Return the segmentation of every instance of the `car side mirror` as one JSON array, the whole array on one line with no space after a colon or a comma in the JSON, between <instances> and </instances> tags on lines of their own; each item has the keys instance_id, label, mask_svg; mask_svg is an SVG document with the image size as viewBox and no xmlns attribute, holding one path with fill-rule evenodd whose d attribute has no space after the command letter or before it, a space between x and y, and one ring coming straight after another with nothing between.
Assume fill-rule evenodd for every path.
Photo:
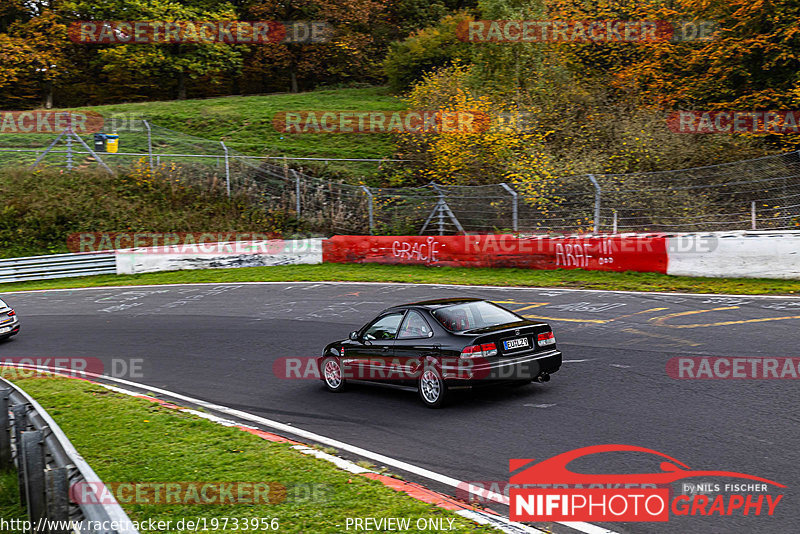
<instances>
[{"instance_id":1,"label":"car side mirror","mask_svg":"<svg viewBox=\"0 0 800 534\"><path fill-rule=\"evenodd\" d=\"M358 332L359 331L352 331L349 335L349 339L352 340L356 341L359 339Z\"/></svg>"}]
</instances>

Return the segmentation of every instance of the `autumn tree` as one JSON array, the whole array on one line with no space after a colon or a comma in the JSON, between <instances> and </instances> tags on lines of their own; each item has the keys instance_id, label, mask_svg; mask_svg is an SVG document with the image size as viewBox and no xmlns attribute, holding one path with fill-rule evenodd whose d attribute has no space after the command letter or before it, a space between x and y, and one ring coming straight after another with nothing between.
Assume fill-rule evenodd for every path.
<instances>
[{"instance_id":1,"label":"autumn tree","mask_svg":"<svg viewBox=\"0 0 800 534\"><path fill-rule=\"evenodd\" d=\"M289 3L278 0L265 0L251 3L244 14L251 20L282 21L325 21L334 31L327 42L313 42L277 43L251 47L251 52L246 61L248 76L268 86L274 80L284 80L284 88L296 93L302 87L312 87L320 82L343 83L351 81L379 81L380 74L379 63L384 53L385 42L376 33L386 6L386 0L305 0Z\"/></svg>"},{"instance_id":2,"label":"autumn tree","mask_svg":"<svg viewBox=\"0 0 800 534\"><path fill-rule=\"evenodd\" d=\"M187 98L187 81L227 74L234 76L241 67L241 47L223 43L206 43L133 44L88 45L96 49L96 61L112 86L116 84L129 92L135 92L137 88L162 87L166 84L174 90L173 96L179 99ZM185 0L179 3L166 0L110 0L100 3L90 0L64 0L62 12L74 14L76 20L103 21L130 20L137 21L210 21L237 20L237 14L233 5L226 1L210 0Z\"/></svg>"}]
</instances>

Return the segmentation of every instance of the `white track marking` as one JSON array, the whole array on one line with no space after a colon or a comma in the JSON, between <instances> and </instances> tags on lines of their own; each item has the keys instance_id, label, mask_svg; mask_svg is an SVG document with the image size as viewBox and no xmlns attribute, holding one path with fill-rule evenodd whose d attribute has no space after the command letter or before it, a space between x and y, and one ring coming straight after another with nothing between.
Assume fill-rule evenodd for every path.
<instances>
[{"instance_id":1,"label":"white track marking","mask_svg":"<svg viewBox=\"0 0 800 534\"><path fill-rule=\"evenodd\" d=\"M664 295L699 297L742 297L762 299L800 299L800 295L761 295L739 294L705 293L685 293L675 292L608 290L540 287L468 285L419 283L375 282L341 281L315 282L301 281L255 281L253 282L216 282L177 284L153 284L139 285L82 287L33 290L19 290L0 293L5 294L75 291L148 288L171 287L204 286L214 285L221 286L238 285L242 286L253 285L286 285L315 284L319 286L330 285L360 285L414 287L433 287L439 289L449 288L470 289L484 289L518 291L546 291L566 293L583 292L592 292L604 294L626 294L643 296Z\"/></svg>"},{"instance_id":2,"label":"white track marking","mask_svg":"<svg viewBox=\"0 0 800 534\"><path fill-rule=\"evenodd\" d=\"M354 474L375 473L375 471L361 467L354 463L313 448L303 445L296 445L291 447L304 454L310 455L320 459L322 459L334 464L341 469Z\"/></svg>"},{"instance_id":3,"label":"white track marking","mask_svg":"<svg viewBox=\"0 0 800 534\"><path fill-rule=\"evenodd\" d=\"M372 460L457 489L461 489L490 501L509 506L509 498L503 495L418 466L308 431L242 411L155 387L119 378L82 371L77 372L63 368L23 364L15 364L16 367L46 371L53 371L70 376L77 375L110 381L137 388L149 393L161 394L166 397L183 401L234 417L252 422L312 441L346 451L358 456ZM580 522L556 522L570 528L589 534L619 534L613 531L588 523ZM520 532L533 533L541 533L541 530L511 521L507 518L498 515L498 520ZM116 388L123 393L137 395L147 395L130 392L122 388ZM203 414L207 419L209 414Z\"/></svg>"}]
</instances>

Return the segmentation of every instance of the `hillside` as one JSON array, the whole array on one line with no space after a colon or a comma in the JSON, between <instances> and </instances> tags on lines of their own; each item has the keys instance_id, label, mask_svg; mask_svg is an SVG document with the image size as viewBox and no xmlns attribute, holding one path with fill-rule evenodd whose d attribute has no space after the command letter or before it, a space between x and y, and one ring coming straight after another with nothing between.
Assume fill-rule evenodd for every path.
<instances>
[{"instance_id":1,"label":"hillside","mask_svg":"<svg viewBox=\"0 0 800 534\"><path fill-rule=\"evenodd\" d=\"M344 110L363 111L404 109L404 103L381 87L329 89L292 94L287 93L253 96L235 96L196 100L147 102L76 108L100 113L107 117L119 113L139 115L162 127L216 141L222 140L232 149L250 155L347 158L391 158L394 154L394 143L389 135L373 134L350 135L346 134L286 134L276 131L272 124L273 117L277 112L308 110ZM376 164L331 164L332 169L354 175L374 170Z\"/></svg>"}]
</instances>

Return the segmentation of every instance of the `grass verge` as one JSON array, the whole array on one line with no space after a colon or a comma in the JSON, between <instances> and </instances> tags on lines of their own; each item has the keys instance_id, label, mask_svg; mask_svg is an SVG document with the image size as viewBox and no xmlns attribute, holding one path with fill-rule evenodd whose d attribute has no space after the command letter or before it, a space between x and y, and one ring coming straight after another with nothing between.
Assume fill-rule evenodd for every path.
<instances>
[{"instance_id":1,"label":"grass verge","mask_svg":"<svg viewBox=\"0 0 800 534\"><path fill-rule=\"evenodd\" d=\"M237 429L226 427L140 399L118 394L88 382L59 378L30 378L14 380L38 401L56 420L82 455L105 483L226 482L278 483L286 488L286 499L274 504L135 504L121 503L133 521L172 521L172 527L165 530L140 529L140 533L158 532L183 533L192 530L175 528L177 520L206 518L209 525L213 518L237 518L241 521L265 518L278 518L280 532L338 533L344 531L347 517L392 517L409 518L413 526L418 519L454 519L452 532L497 532L477 525L455 514L387 488L379 482L339 470L327 462L304 455L285 444L270 442ZM10 483L0 486L0 507L9 499ZM238 532L230 526L216 532ZM305 488L316 488L309 498Z\"/></svg>"},{"instance_id":2,"label":"grass verge","mask_svg":"<svg viewBox=\"0 0 800 534\"><path fill-rule=\"evenodd\" d=\"M146 116L153 124L218 142L222 139L232 149L251 155L348 158L381 158L392 157L396 150L393 137L387 134L348 135L344 134L285 134L276 130L271 121L277 112L308 110L323 111L394 111L406 109L406 105L382 86L358 88L324 89L300 93L285 93L249 96L238 96L193 100L115 104L81 109L97 112L107 116L118 113L127 113ZM331 170L350 176L370 175L376 171L377 163L332 163Z\"/></svg>"},{"instance_id":3,"label":"grass verge","mask_svg":"<svg viewBox=\"0 0 800 534\"><path fill-rule=\"evenodd\" d=\"M18 520L27 520L27 515L25 508L21 506L18 485L18 474L14 471L0 473L0 517L7 521Z\"/></svg>"},{"instance_id":4,"label":"grass verge","mask_svg":"<svg viewBox=\"0 0 800 534\"><path fill-rule=\"evenodd\" d=\"M586 271L582 270L550 270L405 266L370 264L323 264L219 269L174 271L133 275L106 275L44 281L0 284L0 292L24 290L88 287L193 283L216 283L270 281L331 281L386 282L506 286L642 291L743 294L800 294L800 280L680 277L655 273Z\"/></svg>"}]
</instances>

